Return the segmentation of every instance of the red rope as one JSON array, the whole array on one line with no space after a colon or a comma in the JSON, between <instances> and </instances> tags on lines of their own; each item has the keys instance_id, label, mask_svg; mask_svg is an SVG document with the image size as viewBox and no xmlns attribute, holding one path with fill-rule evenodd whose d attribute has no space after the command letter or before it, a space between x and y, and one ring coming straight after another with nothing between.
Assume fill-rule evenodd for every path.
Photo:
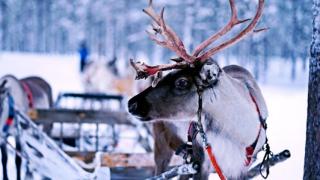
<instances>
[{"instance_id":1,"label":"red rope","mask_svg":"<svg viewBox=\"0 0 320 180\"><path fill-rule=\"evenodd\" d=\"M29 108L33 108L34 107L33 100L33 96L30 88L29 87L25 82L21 82L24 90L27 95L28 101L29 101L28 104Z\"/></svg>"},{"instance_id":2,"label":"red rope","mask_svg":"<svg viewBox=\"0 0 320 180\"><path fill-rule=\"evenodd\" d=\"M257 111L259 116L261 116L261 113L257 102L255 98L250 91L249 94L256 108L256 112Z\"/></svg>"},{"instance_id":3,"label":"red rope","mask_svg":"<svg viewBox=\"0 0 320 180\"><path fill-rule=\"evenodd\" d=\"M256 139L253 144L247 147L246 148L246 156L247 158L245 164L247 166L249 166L251 162L252 158L252 156L256 147L256 145L259 139L262 127L262 126L260 123L259 131L257 136Z\"/></svg>"},{"instance_id":4,"label":"red rope","mask_svg":"<svg viewBox=\"0 0 320 180\"><path fill-rule=\"evenodd\" d=\"M207 153L210 159L211 163L216 171L221 180L226 180L226 179L223 174L222 171L219 166L214 155L212 151L212 149L210 145L207 145L206 148Z\"/></svg>"},{"instance_id":5,"label":"red rope","mask_svg":"<svg viewBox=\"0 0 320 180\"><path fill-rule=\"evenodd\" d=\"M209 157L212 165L216 171L216 172L221 180L226 180L225 176L224 176L222 171L216 160L216 159L212 151L212 149L210 145L206 143L205 142L206 146L206 150ZM251 157L254 151L254 148L252 147L247 147L246 150L247 156L247 160L246 164L247 166L249 165L251 161ZM202 103L201 94L199 94L199 109L200 113L198 113L199 123L201 127L201 107ZM256 109L258 113L259 117L261 115L260 112L260 110L256 101L256 100L253 95L249 92L251 98L256 107ZM257 138L258 140L260 133L261 129L261 125L260 124L260 129ZM191 125L190 125L188 130L188 134L189 134L191 129ZM201 131L200 132L201 134Z\"/></svg>"}]
</instances>

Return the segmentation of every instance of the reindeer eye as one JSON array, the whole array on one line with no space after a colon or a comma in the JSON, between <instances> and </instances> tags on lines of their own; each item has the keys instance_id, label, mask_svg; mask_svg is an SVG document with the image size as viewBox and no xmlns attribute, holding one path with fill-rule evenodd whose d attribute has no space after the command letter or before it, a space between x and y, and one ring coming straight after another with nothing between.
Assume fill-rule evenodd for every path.
<instances>
[{"instance_id":1,"label":"reindeer eye","mask_svg":"<svg viewBox=\"0 0 320 180\"><path fill-rule=\"evenodd\" d=\"M190 82L187 78L183 77L178 79L175 81L175 86L176 88L181 90L189 88L191 84L190 83Z\"/></svg>"}]
</instances>

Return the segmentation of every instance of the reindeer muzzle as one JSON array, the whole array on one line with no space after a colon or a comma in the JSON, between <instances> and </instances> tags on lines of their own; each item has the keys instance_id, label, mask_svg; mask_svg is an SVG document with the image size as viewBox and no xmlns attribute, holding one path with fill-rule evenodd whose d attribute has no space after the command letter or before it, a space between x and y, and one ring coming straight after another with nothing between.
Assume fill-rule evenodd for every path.
<instances>
[{"instance_id":1,"label":"reindeer muzzle","mask_svg":"<svg viewBox=\"0 0 320 180\"><path fill-rule=\"evenodd\" d=\"M135 96L128 101L128 107L129 113L130 113L138 118L142 121L148 121L152 118L148 117L148 116L150 108L151 105L149 104L143 96L144 95L139 94Z\"/></svg>"}]
</instances>

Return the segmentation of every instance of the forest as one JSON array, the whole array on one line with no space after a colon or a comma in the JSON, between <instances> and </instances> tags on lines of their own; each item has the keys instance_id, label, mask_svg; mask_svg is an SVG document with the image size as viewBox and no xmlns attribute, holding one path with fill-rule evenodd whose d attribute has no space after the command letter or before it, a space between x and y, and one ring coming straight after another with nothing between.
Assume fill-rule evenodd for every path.
<instances>
[{"instance_id":1,"label":"forest","mask_svg":"<svg viewBox=\"0 0 320 180\"><path fill-rule=\"evenodd\" d=\"M103 58L108 61L114 58L126 60L143 56L153 63L167 61L173 56L168 50L160 48L147 38L145 31L149 26L150 20L141 10L148 5L146 0L125 0L121 1L115 0L98 0L94 1L84 0L71 1L67 0L30 0L26 1L16 0L0 0L0 51L12 51L42 53L68 54L76 52L80 42L84 41L89 45L91 53ZM254 67L254 74L257 79L262 72L267 72L269 62L274 58L279 58L285 61L290 61L292 81L296 78L296 68L306 69L306 63L308 56L308 49L311 39L312 12L310 6L311 2L289 0L283 1L267 0L264 10L264 15L259 25L260 28L268 28L267 32L262 32L250 37L219 55L225 57L228 63L229 57L237 57L237 62L243 65L250 64ZM154 4L159 12L161 7L165 6L165 20L179 34L189 51L227 23L230 17L228 1L222 0L178 0L174 1L162 0L155 0ZM245 0L237 3L240 18L251 18L254 14L257 3L250 0ZM231 32L231 36L240 31L240 26ZM302 61L302 67L297 67L297 61Z\"/></svg>"}]
</instances>

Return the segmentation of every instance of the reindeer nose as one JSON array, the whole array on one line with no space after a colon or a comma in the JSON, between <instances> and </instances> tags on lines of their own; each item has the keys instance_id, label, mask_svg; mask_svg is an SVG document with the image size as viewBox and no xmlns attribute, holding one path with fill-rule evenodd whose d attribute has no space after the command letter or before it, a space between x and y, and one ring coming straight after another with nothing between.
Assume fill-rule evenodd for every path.
<instances>
[{"instance_id":1,"label":"reindeer nose","mask_svg":"<svg viewBox=\"0 0 320 180\"><path fill-rule=\"evenodd\" d=\"M144 99L146 98L142 98L138 96L131 98L128 103L128 109L130 113L143 119L143 118L147 118L150 108L150 104Z\"/></svg>"},{"instance_id":2,"label":"reindeer nose","mask_svg":"<svg viewBox=\"0 0 320 180\"><path fill-rule=\"evenodd\" d=\"M138 107L138 103L136 102L135 102L131 104L129 102L129 107L128 108L130 113L133 113L137 111Z\"/></svg>"}]
</instances>

